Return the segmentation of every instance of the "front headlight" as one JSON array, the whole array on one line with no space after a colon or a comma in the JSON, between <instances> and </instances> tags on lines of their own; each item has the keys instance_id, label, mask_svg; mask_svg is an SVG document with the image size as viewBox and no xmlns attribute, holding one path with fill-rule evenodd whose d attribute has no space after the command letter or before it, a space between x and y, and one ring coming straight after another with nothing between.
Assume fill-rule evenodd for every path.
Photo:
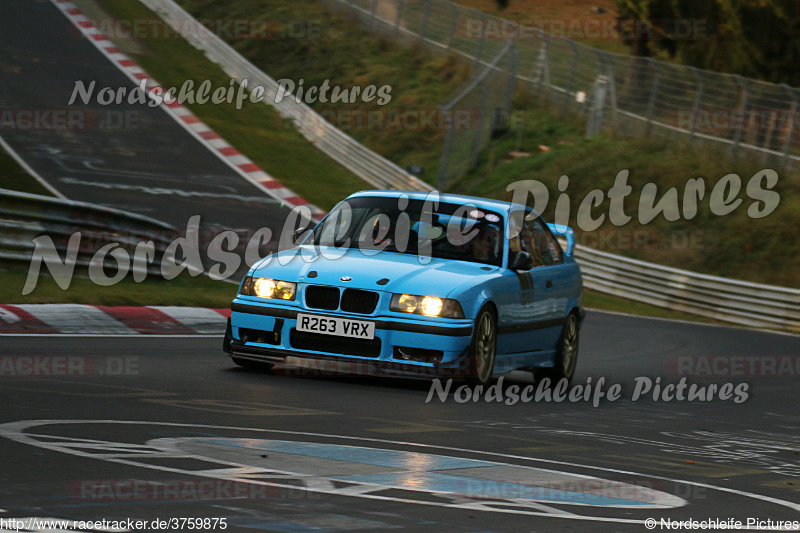
<instances>
[{"instance_id":1,"label":"front headlight","mask_svg":"<svg viewBox=\"0 0 800 533\"><path fill-rule=\"evenodd\" d=\"M255 278L247 276L242 285L241 294L255 296L263 298L287 300L294 300L296 292L296 283L266 278Z\"/></svg>"},{"instance_id":2,"label":"front headlight","mask_svg":"<svg viewBox=\"0 0 800 533\"><path fill-rule=\"evenodd\" d=\"M448 318L464 318L463 310L458 301L451 299L444 299L436 297L404 294L394 294L390 304L390 310L398 312L413 314L421 314L427 316L436 316Z\"/></svg>"}]
</instances>

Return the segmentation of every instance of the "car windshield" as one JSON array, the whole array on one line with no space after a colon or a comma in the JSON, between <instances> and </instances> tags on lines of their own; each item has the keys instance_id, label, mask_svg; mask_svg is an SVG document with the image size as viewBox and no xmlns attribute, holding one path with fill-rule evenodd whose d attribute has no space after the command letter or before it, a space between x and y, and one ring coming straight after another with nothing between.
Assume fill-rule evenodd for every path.
<instances>
[{"instance_id":1,"label":"car windshield","mask_svg":"<svg viewBox=\"0 0 800 533\"><path fill-rule=\"evenodd\" d=\"M437 258L459 260L501 266L504 248L503 231L503 218L499 213L467 204L438 203L402 198L372 197L355 197L339 204L313 232L306 244L354 248L373 251L427 255Z\"/></svg>"}]
</instances>

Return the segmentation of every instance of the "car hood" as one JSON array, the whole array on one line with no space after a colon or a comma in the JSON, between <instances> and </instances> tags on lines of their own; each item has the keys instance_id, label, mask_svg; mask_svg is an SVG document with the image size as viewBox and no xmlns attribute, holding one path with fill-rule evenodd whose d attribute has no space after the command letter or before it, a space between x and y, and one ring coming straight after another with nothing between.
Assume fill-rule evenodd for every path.
<instances>
[{"instance_id":1,"label":"car hood","mask_svg":"<svg viewBox=\"0 0 800 533\"><path fill-rule=\"evenodd\" d=\"M427 264L420 262L418 255L383 252L368 256L359 249L341 250L333 248L315 248L305 246L276 254L255 266L251 275L288 281L386 291L396 293L407 293L446 297L451 294L454 289L481 283L484 279L497 275L499 268L483 264L452 260L431 258ZM376 283L384 279L390 280L382 285ZM341 277L350 277L350 281L343 281Z\"/></svg>"}]
</instances>

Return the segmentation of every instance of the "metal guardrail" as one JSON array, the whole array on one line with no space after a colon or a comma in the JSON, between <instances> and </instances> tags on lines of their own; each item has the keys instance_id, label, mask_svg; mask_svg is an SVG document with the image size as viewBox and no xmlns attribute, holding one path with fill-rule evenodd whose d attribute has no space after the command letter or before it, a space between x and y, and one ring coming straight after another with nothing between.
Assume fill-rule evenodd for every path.
<instances>
[{"instance_id":1,"label":"metal guardrail","mask_svg":"<svg viewBox=\"0 0 800 533\"><path fill-rule=\"evenodd\" d=\"M278 104L274 102L279 87L277 82L243 57L215 34L200 24L185 25L183 21L192 20L192 16L171 0L141 0L143 4L158 14L178 33L192 45L205 53L209 59L220 66L225 73L240 82L247 78L249 88L260 84L264 89L264 101L275 108L283 118L291 119L300 133L324 153L374 187L381 189L394 189L430 191L432 187L388 160L365 147L328 122L304 103L298 103L291 97L282 99Z\"/></svg>"},{"instance_id":2,"label":"metal guardrail","mask_svg":"<svg viewBox=\"0 0 800 533\"><path fill-rule=\"evenodd\" d=\"M584 286L591 289L656 306L749 326L783 329L800 333L800 289L765 285L701 274L624 257L584 247L576 247L575 256L580 263L584 278Z\"/></svg>"},{"instance_id":3,"label":"metal guardrail","mask_svg":"<svg viewBox=\"0 0 800 533\"><path fill-rule=\"evenodd\" d=\"M104 266L92 258L105 245L116 243L132 257L137 243L153 241L156 259L143 267L136 264L131 265L130 272L139 274L160 273L161 259L167 246L176 237L176 230L172 226L145 216L87 203L0 189L0 260L30 262L37 245L32 240L46 235L52 240L55 250L61 258L66 258L70 239L77 231L81 234L75 262L76 267ZM116 262L105 253L103 263L116 270Z\"/></svg>"},{"instance_id":4,"label":"metal guardrail","mask_svg":"<svg viewBox=\"0 0 800 533\"><path fill-rule=\"evenodd\" d=\"M800 332L800 290L752 283L705 275L645 262L577 246L574 253L584 272L584 283L587 288L661 307L748 326L773 328ZM281 114L294 120L302 134L322 151L375 187L395 189L432 190L428 185L357 142L327 122L305 104L297 104L291 97L274 104L278 84L207 29L204 35L191 34L183 36L238 81L247 78L249 82L264 85L266 92L266 101L278 109ZM140 0L174 26L180 32L179 22L192 17L172 0ZM193 30L202 26L192 23Z\"/></svg>"}]
</instances>

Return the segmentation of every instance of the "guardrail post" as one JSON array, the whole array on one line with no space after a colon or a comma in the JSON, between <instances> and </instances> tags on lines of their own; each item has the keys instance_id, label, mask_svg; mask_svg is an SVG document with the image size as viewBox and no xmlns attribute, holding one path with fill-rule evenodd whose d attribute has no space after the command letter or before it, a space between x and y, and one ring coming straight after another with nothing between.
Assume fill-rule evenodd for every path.
<instances>
[{"instance_id":1,"label":"guardrail post","mask_svg":"<svg viewBox=\"0 0 800 533\"><path fill-rule=\"evenodd\" d=\"M705 85L705 79L697 68L689 66L689 68L697 80L697 90L691 113L690 141L691 143L694 139L697 128L697 123L701 102L704 95Z\"/></svg>"},{"instance_id":2,"label":"guardrail post","mask_svg":"<svg viewBox=\"0 0 800 533\"><path fill-rule=\"evenodd\" d=\"M541 94L542 85L545 84L548 88L551 85L550 80L549 63L548 59L549 41L542 30L537 29L542 39L542 43L536 63L534 63L533 67L538 73L536 83L537 91ZM530 76L533 81L533 71Z\"/></svg>"},{"instance_id":3,"label":"guardrail post","mask_svg":"<svg viewBox=\"0 0 800 533\"><path fill-rule=\"evenodd\" d=\"M592 106L587 124L586 133L586 137L589 138L595 135L601 131L603 126L603 121L608 83L608 78L604 75L599 75L596 80L593 87L593 99Z\"/></svg>"},{"instance_id":4,"label":"guardrail post","mask_svg":"<svg viewBox=\"0 0 800 533\"><path fill-rule=\"evenodd\" d=\"M480 69L481 57L483 51L484 45L484 41L486 33L486 17L483 13L481 16L480 37L477 43L474 55L475 59L474 59L476 71L477 76L477 69Z\"/></svg>"},{"instance_id":5,"label":"guardrail post","mask_svg":"<svg viewBox=\"0 0 800 533\"><path fill-rule=\"evenodd\" d=\"M661 72L656 65L655 61L651 58L648 58L648 64L651 69L655 71L653 85L648 105L646 118L647 118L646 132L645 136L649 137L651 132L657 94L660 84Z\"/></svg>"},{"instance_id":6,"label":"guardrail post","mask_svg":"<svg viewBox=\"0 0 800 533\"><path fill-rule=\"evenodd\" d=\"M769 111L769 118L765 133L763 137L761 158L762 164L766 165L769 157L769 152L771 149L772 140L778 120L777 114L775 110ZM763 129L763 128L759 123L759 127ZM763 119L763 112L762 117Z\"/></svg>"},{"instance_id":7,"label":"guardrail post","mask_svg":"<svg viewBox=\"0 0 800 533\"><path fill-rule=\"evenodd\" d=\"M405 0L399 0L397 7L397 14L395 18L394 24L394 28L395 32L399 31L400 26L402 18L403 11L405 4Z\"/></svg>"},{"instance_id":8,"label":"guardrail post","mask_svg":"<svg viewBox=\"0 0 800 533\"><path fill-rule=\"evenodd\" d=\"M609 81L606 71L608 70L607 60L602 50L596 49L595 52L600 66L599 71L592 88L592 105L587 122L586 133L587 138L593 136L602 131L604 121L606 96L608 91Z\"/></svg>"},{"instance_id":9,"label":"guardrail post","mask_svg":"<svg viewBox=\"0 0 800 533\"><path fill-rule=\"evenodd\" d=\"M487 115L487 109L488 91L483 82L481 80L478 85L481 95L481 101L479 113L479 120L473 140L472 151L470 163L470 169L476 167L478 154L480 147L480 140L483 133L485 122L485 118Z\"/></svg>"},{"instance_id":10,"label":"guardrail post","mask_svg":"<svg viewBox=\"0 0 800 533\"><path fill-rule=\"evenodd\" d=\"M450 6L452 13L451 23L450 26L450 30L447 41L447 47L448 51L451 49L454 37L457 29L458 17L459 11L457 7L452 1L448 1L448 5Z\"/></svg>"},{"instance_id":11,"label":"guardrail post","mask_svg":"<svg viewBox=\"0 0 800 533\"><path fill-rule=\"evenodd\" d=\"M605 59L605 70L608 81L607 86L607 96L608 104L605 106L611 109L612 124L616 127L618 120L618 113L616 93L615 66L614 60L608 52L598 51L598 54Z\"/></svg>"},{"instance_id":12,"label":"guardrail post","mask_svg":"<svg viewBox=\"0 0 800 533\"><path fill-rule=\"evenodd\" d=\"M445 120L446 130L442 154L439 167L437 181L437 188L440 192L444 189L450 150L452 142L453 131L452 116L449 109L448 109L440 105L438 107L443 116L446 114L450 116Z\"/></svg>"},{"instance_id":13,"label":"guardrail post","mask_svg":"<svg viewBox=\"0 0 800 533\"><path fill-rule=\"evenodd\" d=\"M577 45L571 40L566 40L572 50L573 55L570 67L570 70L565 88L563 103L565 109L572 99L572 88L576 71L579 52Z\"/></svg>"},{"instance_id":14,"label":"guardrail post","mask_svg":"<svg viewBox=\"0 0 800 533\"><path fill-rule=\"evenodd\" d=\"M743 79L740 75L733 75L742 92L742 103L741 107L743 114L746 114L749 103L749 91ZM736 128L734 140L731 149L734 160L738 159L739 149L741 143L742 131L744 124L742 122L742 128Z\"/></svg>"},{"instance_id":15,"label":"guardrail post","mask_svg":"<svg viewBox=\"0 0 800 533\"><path fill-rule=\"evenodd\" d=\"M376 25L376 14L378 2L380 0L372 0L372 3L370 11L370 23L369 25L371 29L374 29Z\"/></svg>"},{"instance_id":16,"label":"guardrail post","mask_svg":"<svg viewBox=\"0 0 800 533\"><path fill-rule=\"evenodd\" d=\"M797 123L796 116L798 109L798 100L795 92L788 84L781 84L781 85L791 100L790 114L788 123L786 136L783 148L783 165L787 170L791 169L793 161L791 157L791 148L794 130Z\"/></svg>"},{"instance_id":17,"label":"guardrail post","mask_svg":"<svg viewBox=\"0 0 800 533\"><path fill-rule=\"evenodd\" d=\"M516 86L518 65L519 61L519 55L515 45L510 39L507 43L508 53L511 53L510 62L510 74L506 97L506 115L510 120L510 115L514 91Z\"/></svg>"},{"instance_id":18,"label":"guardrail post","mask_svg":"<svg viewBox=\"0 0 800 533\"><path fill-rule=\"evenodd\" d=\"M432 0L425 0L425 4L423 12L423 18L420 29L420 34L419 36L420 42L424 44L425 40L425 33L427 26L430 13L431 5Z\"/></svg>"}]
</instances>

